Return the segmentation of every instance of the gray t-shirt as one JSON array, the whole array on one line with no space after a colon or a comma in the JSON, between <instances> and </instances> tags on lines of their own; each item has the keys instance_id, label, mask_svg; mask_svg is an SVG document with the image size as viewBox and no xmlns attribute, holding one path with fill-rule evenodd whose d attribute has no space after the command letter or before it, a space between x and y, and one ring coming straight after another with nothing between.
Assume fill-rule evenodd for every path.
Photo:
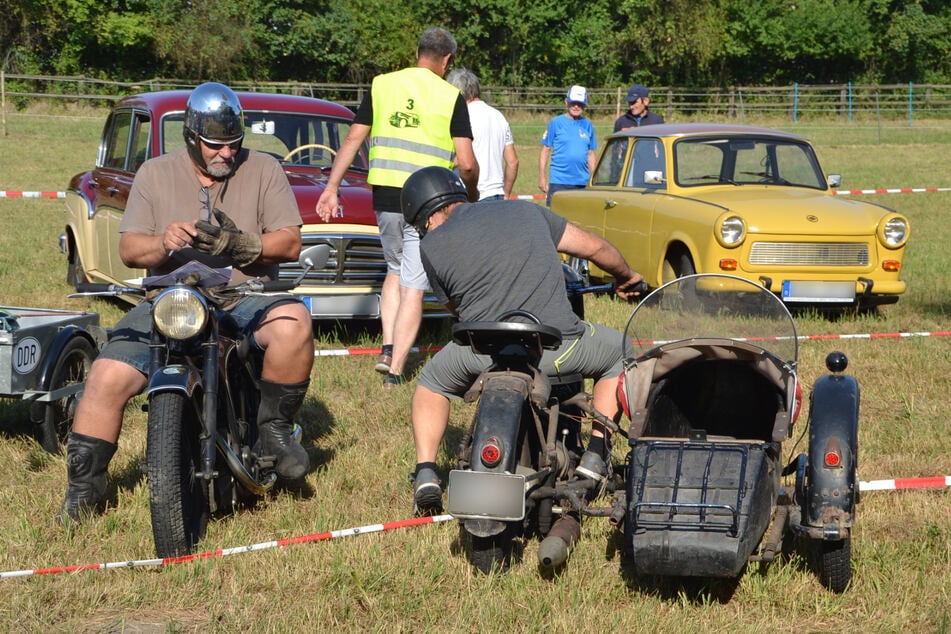
<instances>
[{"instance_id":1,"label":"gray t-shirt","mask_svg":"<svg viewBox=\"0 0 951 634\"><path fill-rule=\"evenodd\" d=\"M275 159L259 152L244 150L239 153L237 170L225 181L215 181L209 188L203 188L185 148L145 162L135 176L119 231L129 231L153 236L161 234L170 223L177 221L193 221L201 219L218 224L210 210L216 208L226 213L242 231L260 234L271 232L290 226L301 226L302 222L294 194L282 169ZM198 260L212 267L226 267L234 264L228 256L209 256L189 247L178 252L164 264L150 274L169 273L188 261ZM277 278L279 265L254 263L232 273L232 283L239 283L251 277Z\"/></svg>"},{"instance_id":2,"label":"gray t-shirt","mask_svg":"<svg viewBox=\"0 0 951 634\"><path fill-rule=\"evenodd\" d=\"M424 237L420 244L422 261L435 295L442 303L453 302L461 321L495 321L506 311L518 309L532 313L544 324L559 329L565 339L579 336L583 329L567 298L565 282L557 247L568 223L565 219L538 205L525 201L487 201L457 206L447 221Z\"/></svg>"}]
</instances>

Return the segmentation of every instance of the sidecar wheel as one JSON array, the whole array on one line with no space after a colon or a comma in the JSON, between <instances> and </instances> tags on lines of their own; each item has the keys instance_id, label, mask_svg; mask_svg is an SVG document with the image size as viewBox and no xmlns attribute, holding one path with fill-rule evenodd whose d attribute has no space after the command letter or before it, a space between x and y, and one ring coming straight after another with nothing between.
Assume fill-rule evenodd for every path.
<instances>
[{"instance_id":1,"label":"sidecar wheel","mask_svg":"<svg viewBox=\"0 0 951 634\"><path fill-rule=\"evenodd\" d=\"M36 419L38 423L36 430L37 439L46 451L53 454L61 453L71 427L78 399L77 395L70 395L44 405L36 405L42 412ZM65 346L54 366L47 389L51 392L65 387L84 382L97 352L89 340L81 336L74 336Z\"/></svg>"},{"instance_id":2,"label":"sidecar wheel","mask_svg":"<svg viewBox=\"0 0 951 634\"><path fill-rule=\"evenodd\" d=\"M152 528L157 556L162 558L183 556L191 553L199 540L204 536L209 516L208 490L201 478L196 476L201 470L201 453L199 437L201 424L190 399L181 393L166 392L153 395L149 405L147 440L147 470Z\"/></svg>"},{"instance_id":3,"label":"sidecar wheel","mask_svg":"<svg viewBox=\"0 0 951 634\"><path fill-rule=\"evenodd\" d=\"M501 572L507 569L511 562L514 544L514 528L510 525L499 534L488 537L480 537L469 534L470 542L469 558L472 565L482 573Z\"/></svg>"},{"instance_id":4,"label":"sidecar wheel","mask_svg":"<svg viewBox=\"0 0 951 634\"><path fill-rule=\"evenodd\" d=\"M842 540L830 541L822 541L818 543L817 561L819 577L822 584L833 592L840 593L846 589L851 579L851 537Z\"/></svg>"}]
</instances>

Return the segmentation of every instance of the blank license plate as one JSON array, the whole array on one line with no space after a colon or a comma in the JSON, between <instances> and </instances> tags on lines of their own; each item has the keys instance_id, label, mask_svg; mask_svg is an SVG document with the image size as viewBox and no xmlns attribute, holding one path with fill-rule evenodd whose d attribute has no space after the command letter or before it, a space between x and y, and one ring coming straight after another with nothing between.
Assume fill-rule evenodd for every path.
<instances>
[{"instance_id":1,"label":"blank license plate","mask_svg":"<svg viewBox=\"0 0 951 634\"><path fill-rule=\"evenodd\" d=\"M782 290L782 299L787 302L830 303L853 303L855 299L855 282L849 281L802 281L784 280Z\"/></svg>"},{"instance_id":2,"label":"blank license plate","mask_svg":"<svg viewBox=\"0 0 951 634\"><path fill-rule=\"evenodd\" d=\"M449 475L449 481L447 495L447 512L454 517L464 519L489 519L503 521L521 521L525 515L525 477L521 475L469 471L465 470L452 470Z\"/></svg>"}]
</instances>

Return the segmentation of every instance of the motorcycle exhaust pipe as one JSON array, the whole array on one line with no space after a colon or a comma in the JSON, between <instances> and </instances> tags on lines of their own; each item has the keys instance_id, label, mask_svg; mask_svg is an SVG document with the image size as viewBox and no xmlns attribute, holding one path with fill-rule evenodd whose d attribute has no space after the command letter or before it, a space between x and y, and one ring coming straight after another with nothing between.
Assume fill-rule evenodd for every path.
<instances>
[{"instance_id":1,"label":"motorcycle exhaust pipe","mask_svg":"<svg viewBox=\"0 0 951 634\"><path fill-rule=\"evenodd\" d=\"M564 564L568 558L569 550L580 537L581 531L580 523L574 516L566 515L557 520L549 533L539 546L538 559L540 565L547 568L555 568Z\"/></svg>"}]
</instances>

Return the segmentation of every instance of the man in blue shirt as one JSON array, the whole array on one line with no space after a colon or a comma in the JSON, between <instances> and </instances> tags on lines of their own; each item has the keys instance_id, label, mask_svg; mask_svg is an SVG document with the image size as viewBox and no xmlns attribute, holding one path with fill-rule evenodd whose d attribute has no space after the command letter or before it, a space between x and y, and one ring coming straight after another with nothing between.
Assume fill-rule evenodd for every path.
<instances>
[{"instance_id":1,"label":"man in blue shirt","mask_svg":"<svg viewBox=\"0 0 951 634\"><path fill-rule=\"evenodd\" d=\"M587 92L584 87L575 85L569 90L565 100L568 109L566 113L551 120L541 140L542 145L539 166L539 189L547 194L546 205L550 207L552 194L561 190L585 188L595 167L597 143L594 126L590 120L584 117L584 111L587 104ZM549 159L551 160L551 170L550 177L546 177Z\"/></svg>"}]
</instances>

